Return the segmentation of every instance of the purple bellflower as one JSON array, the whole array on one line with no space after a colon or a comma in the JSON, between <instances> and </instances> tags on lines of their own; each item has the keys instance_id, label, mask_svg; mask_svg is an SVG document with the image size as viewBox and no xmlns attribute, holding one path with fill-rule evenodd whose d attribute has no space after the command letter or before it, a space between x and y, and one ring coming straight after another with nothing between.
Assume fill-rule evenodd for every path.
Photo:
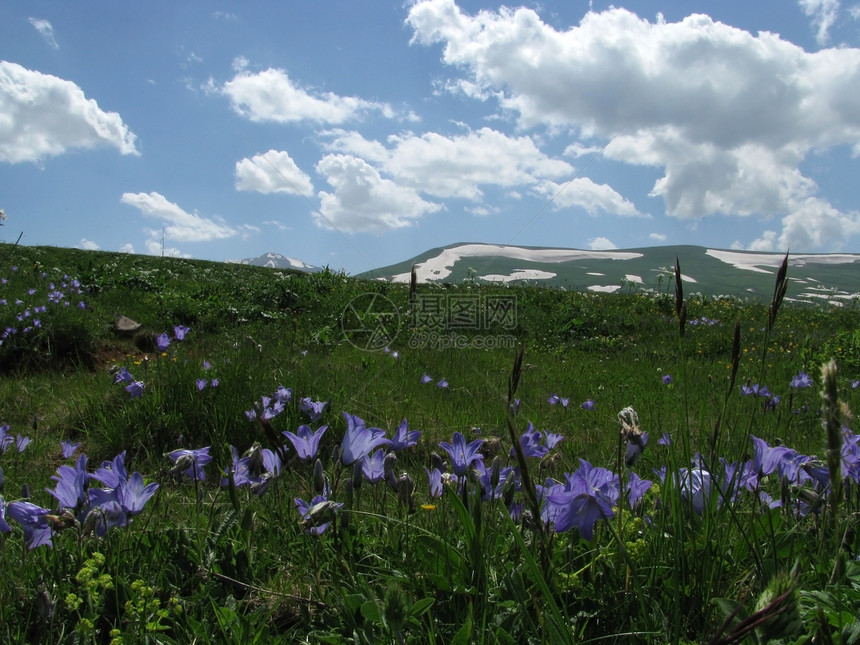
<instances>
[{"instance_id":1,"label":"purple bellflower","mask_svg":"<svg viewBox=\"0 0 860 645\"><path fill-rule=\"evenodd\" d=\"M204 481L205 477L203 467L212 461L209 453L210 447L208 446L203 448L194 450L182 449L175 450L167 454L168 458L174 462L174 466L171 470L172 473L181 472L187 476L193 481Z\"/></svg>"},{"instance_id":2,"label":"purple bellflower","mask_svg":"<svg viewBox=\"0 0 860 645\"><path fill-rule=\"evenodd\" d=\"M6 511L7 516L15 520L22 526L28 549L33 549L42 545L52 547L52 529L46 517L50 511L26 501L15 501L8 504Z\"/></svg>"},{"instance_id":3,"label":"purple bellflower","mask_svg":"<svg viewBox=\"0 0 860 645\"><path fill-rule=\"evenodd\" d=\"M391 440L390 449L396 452L416 445L421 433L420 431L414 430L412 431L408 430L407 420L403 419L400 425Z\"/></svg>"},{"instance_id":4,"label":"purple bellflower","mask_svg":"<svg viewBox=\"0 0 860 645\"><path fill-rule=\"evenodd\" d=\"M9 426L8 424L3 424L5 425L0 426L0 452L5 453L11 443L12 444L15 438L8 434Z\"/></svg>"},{"instance_id":5,"label":"purple bellflower","mask_svg":"<svg viewBox=\"0 0 860 645\"><path fill-rule=\"evenodd\" d=\"M141 397L143 393L144 389L144 381L135 381L126 386L125 389L129 394L131 399Z\"/></svg>"},{"instance_id":6,"label":"purple bellflower","mask_svg":"<svg viewBox=\"0 0 860 645\"><path fill-rule=\"evenodd\" d=\"M62 456L67 459L73 456L75 452L80 445L80 442L74 443L69 440L62 440L61 443Z\"/></svg>"},{"instance_id":7,"label":"purple bellflower","mask_svg":"<svg viewBox=\"0 0 860 645\"><path fill-rule=\"evenodd\" d=\"M430 496L436 498L441 497L443 492L442 477L442 473L438 468L434 468L431 470L425 467L425 470L428 476L429 488Z\"/></svg>"},{"instance_id":8,"label":"purple bellflower","mask_svg":"<svg viewBox=\"0 0 860 645\"><path fill-rule=\"evenodd\" d=\"M361 468L363 479L372 485L382 481L385 477L385 450L381 448L371 455L365 455L361 460Z\"/></svg>"},{"instance_id":9,"label":"purple bellflower","mask_svg":"<svg viewBox=\"0 0 860 645\"><path fill-rule=\"evenodd\" d=\"M310 397L306 397L301 399L299 406L302 412L308 415L310 422L313 423L320 419L328 402L326 401L312 401Z\"/></svg>"},{"instance_id":10,"label":"purple bellflower","mask_svg":"<svg viewBox=\"0 0 860 645\"><path fill-rule=\"evenodd\" d=\"M164 352L168 348L171 343L171 340L166 333L162 333L156 337L156 345L159 352Z\"/></svg>"},{"instance_id":11,"label":"purple bellflower","mask_svg":"<svg viewBox=\"0 0 860 645\"><path fill-rule=\"evenodd\" d=\"M812 379L810 375L801 370L790 382L790 388L794 389L801 388L805 388L812 387L813 383Z\"/></svg>"},{"instance_id":12,"label":"purple bellflower","mask_svg":"<svg viewBox=\"0 0 860 645\"><path fill-rule=\"evenodd\" d=\"M583 538L590 541L593 536L594 525L601 519L610 519L614 513L612 508L619 498L618 484L619 478L609 470L593 466L581 458L579 469L572 474L566 475L566 483L550 487L545 493L543 520L551 523L555 532L563 532L576 527Z\"/></svg>"},{"instance_id":13,"label":"purple bellflower","mask_svg":"<svg viewBox=\"0 0 860 645\"><path fill-rule=\"evenodd\" d=\"M328 426L324 425L314 431L307 425L302 425L297 428L296 433L285 431L283 433L292 444L300 460L309 461L315 459L318 451L321 438Z\"/></svg>"},{"instance_id":14,"label":"purple bellflower","mask_svg":"<svg viewBox=\"0 0 860 645\"><path fill-rule=\"evenodd\" d=\"M375 449L381 446L390 444L391 440L386 437L384 430L372 427L367 429L364 421L356 415L344 412L348 427L341 445L341 460L344 465L349 466L369 454Z\"/></svg>"},{"instance_id":15,"label":"purple bellflower","mask_svg":"<svg viewBox=\"0 0 860 645\"><path fill-rule=\"evenodd\" d=\"M456 476L461 477L464 475L478 463L483 463L483 456L479 451L483 443L483 439L477 439L467 444L466 439L460 432L455 432L453 436L452 443L442 442L438 445L447 452L451 460L451 466L453 471Z\"/></svg>"},{"instance_id":16,"label":"purple bellflower","mask_svg":"<svg viewBox=\"0 0 860 645\"><path fill-rule=\"evenodd\" d=\"M331 522L334 518L337 511L343 504L329 501L325 495L320 495L313 498L309 503L299 498L295 498L295 502L299 511L302 521L302 525L306 528L308 532L314 535L322 535L326 530Z\"/></svg>"},{"instance_id":17,"label":"purple bellflower","mask_svg":"<svg viewBox=\"0 0 860 645\"><path fill-rule=\"evenodd\" d=\"M12 530L7 522L5 517L6 513L6 507L5 502L1 496L0 498L0 533L8 533Z\"/></svg>"}]
</instances>

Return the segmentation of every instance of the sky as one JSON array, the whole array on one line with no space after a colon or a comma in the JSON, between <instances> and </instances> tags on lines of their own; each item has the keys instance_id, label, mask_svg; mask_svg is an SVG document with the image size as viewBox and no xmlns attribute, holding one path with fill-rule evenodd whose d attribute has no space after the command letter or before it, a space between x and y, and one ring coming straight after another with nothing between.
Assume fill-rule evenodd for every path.
<instances>
[{"instance_id":1,"label":"sky","mask_svg":"<svg viewBox=\"0 0 860 645\"><path fill-rule=\"evenodd\" d=\"M236 260L273 252L354 274L400 262L432 248L466 242L604 250L681 244L782 253L860 252L860 4L834 0L680 1L551 1L510 4L465 0L279 2L153 1L138 3L10 0L0 6L0 207L6 215L0 241L21 243L216 260Z\"/></svg>"}]
</instances>

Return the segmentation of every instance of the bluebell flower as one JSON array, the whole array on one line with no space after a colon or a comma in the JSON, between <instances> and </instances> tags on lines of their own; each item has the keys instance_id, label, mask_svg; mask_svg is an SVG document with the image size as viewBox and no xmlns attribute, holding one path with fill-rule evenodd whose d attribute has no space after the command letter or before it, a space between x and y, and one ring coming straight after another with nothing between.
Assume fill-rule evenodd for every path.
<instances>
[{"instance_id":1,"label":"bluebell flower","mask_svg":"<svg viewBox=\"0 0 860 645\"><path fill-rule=\"evenodd\" d=\"M449 384L445 378L442 378L437 384L438 389L439 388L448 388Z\"/></svg>"},{"instance_id":2,"label":"bluebell flower","mask_svg":"<svg viewBox=\"0 0 860 645\"><path fill-rule=\"evenodd\" d=\"M581 407L586 410L593 410L595 407L595 402L591 399L587 400L581 404Z\"/></svg>"},{"instance_id":3,"label":"bluebell flower","mask_svg":"<svg viewBox=\"0 0 860 645\"><path fill-rule=\"evenodd\" d=\"M580 468L572 474L566 475L566 483L562 485L554 485L544 492L544 504L542 510L542 519L551 524L555 532L563 532L575 527L583 538L590 541L593 537L594 526L599 520L612 518L614 514L612 508L618 500L618 476L605 469L593 466L584 460L580 460Z\"/></svg>"},{"instance_id":4,"label":"bluebell flower","mask_svg":"<svg viewBox=\"0 0 860 645\"><path fill-rule=\"evenodd\" d=\"M455 432L453 436L452 443L442 442L439 444L448 454L451 460L451 466L453 471L456 476L461 477L471 470L478 462L483 463L483 455L480 454L480 449L483 444L483 439L477 439L467 444L466 438L459 432Z\"/></svg>"},{"instance_id":5,"label":"bluebell flower","mask_svg":"<svg viewBox=\"0 0 860 645\"><path fill-rule=\"evenodd\" d=\"M533 424L529 422L526 429L519 439L519 443L526 458L532 457L541 458L548 454L549 449L546 445L542 443L542 433L534 429ZM511 456L515 455L514 447L511 450Z\"/></svg>"},{"instance_id":6,"label":"bluebell flower","mask_svg":"<svg viewBox=\"0 0 860 645\"><path fill-rule=\"evenodd\" d=\"M63 458L68 458L72 457L74 453L80 445L80 442L73 443L69 440L61 440L61 446L62 454Z\"/></svg>"},{"instance_id":7,"label":"bluebell flower","mask_svg":"<svg viewBox=\"0 0 860 645\"><path fill-rule=\"evenodd\" d=\"M190 331L190 327L180 325L176 325L174 328L174 336L177 341L184 341L186 334Z\"/></svg>"},{"instance_id":8,"label":"bluebell flower","mask_svg":"<svg viewBox=\"0 0 860 645\"><path fill-rule=\"evenodd\" d=\"M15 443L17 452L19 453L23 452L26 447L27 447L32 440L28 437L23 436L19 434L16 437Z\"/></svg>"},{"instance_id":9,"label":"bluebell flower","mask_svg":"<svg viewBox=\"0 0 860 645\"><path fill-rule=\"evenodd\" d=\"M303 397L299 404L301 411L308 415L310 422L313 423L320 419L328 402L326 401L312 401L310 397Z\"/></svg>"},{"instance_id":10,"label":"bluebell flower","mask_svg":"<svg viewBox=\"0 0 860 645\"><path fill-rule=\"evenodd\" d=\"M367 428L364 421L357 416L344 412L348 427L341 445L341 462L348 467L378 447L392 443L385 435L384 430L377 428Z\"/></svg>"},{"instance_id":11,"label":"bluebell flower","mask_svg":"<svg viewBox=\"0 0 860 645\"><path fill-rule=\"evenodd\" d=\"M342 504L329 501L325 495L321 495L313 498L309 503L299 498L295 498L295 502L300 513L302 526L306 528L309 533L316 535L322 535L326 530L335 517L337 509L341 508Z\"/></svg>"},{"instance_id":12,"label":"bluebell flower","mask_svg":"<svg viewBox=\"0 0 860 645\"><path fill-rule=\"evenodd\" d=\"M144 385L143 381L135 381L126 386L125 389L129 394L130 398L138 398L142 396L144 389Z\"/></svg>"},{"instance_id":13,"label":"bluebell flower","mask_svg":"<svg viewBox=\"0 0 860 645\"><path fill-rule=\"evenodd\" d=\"M640 502L644 495L650 488L653 482L650 480L646 480L639 477L636 473L631 471L629 475L628 481L626 489L628 493L628 502L631 508L633 508Z\"/></svg>"},{"instance_id":14,"label":"bluebell flower","mask_svg":"<svg viewBox=\"0 0 860 645\"><path fill-rule=\"evenodd\" d=\"M206 387L208 383L208 379L199 378L197 379L196 380L196 386L198 390L198 391L202 391Z\"/></svg>"},{"instance_id":15,"label":"bluebell flower","mask_svg":"<svg viewBox=\"0 0 860 645\"><path fill-rule=\"evenodd\" d=\"M166 455L174 462L174 466L170 473L181 472L194 481L204 481L205 477L203 467L211 461L211 457L209 454L210 446L194 450L182 449L174 450Z\"/></svg>"},{"instance_id":16,"label":"bluebell flower","mask_svg":"<svg viewBox=\"0 0 860 645\"><path fill-rule=\"evenodd\" d=\"M133 377L130 373L127 367L122 366L116 373L114 380L114 385L122 382L133 383L135 379Z\"/></svg>"},{"instance_id":17,"label":"bluebell flower","mask_svg":"<svg viewBox=\"0 0 860 645\"><path fill-rule=\"evenodd\" d=\"M672 383L673 379L671 375L669 374L664 374L662 377L662 382L664 385L668 385Z\"/></svg>"},{"instance_id":18,"label":"bluebell flower","mask_svg":"<svg viewBox=\"0 0 860 645\"><path fill-rule=\"evenodd\" d=\"M85 533L94 532L99 537L104 537L109 529L116 527L123 527L128 525L128 514L119 502L115 499L109 499L98 505L94 505L89 511L86 516L83 523L83 529Z\"/></svg>"},{"instance_id":19,"label":"bluebell flower","mask_svg":"<svg viewBox=\"0 0 860 645\"><path fill-rule=\"evenodd\" d=\"M416 430L410 431L408 428L407 420L403 419L401 423L391 440L390 449L397 452L409 447L415 446L422 432Z\"/></svg>"},{"instance_id":20,"label":"bluebell flower","mask_svg":"<svg viewBox=\"0 0 860 645\"><path fill-rule=\"evenodd\" d=\"M790 388L794 389L812 387L813 383L812 379L810 375L801 370L796 376L794 376L790 383Z\"/></svg>"},{"instance_id":21,"label":"bluebell flower","mask_svg":"<svg viewBox=\"0 0 860 645\"><path fill-rule=\"evenodd\" d=\"M89 478L85 470L79 470L67 465L62 465L57 468L57 475L50 477L56 484L54 489L44 489L59 501L60 507L76 511L87 502L86 486Z\"/></svg>"},{"instance_id":22,"label":"bluebell flower","mask_svg":"<svg viewBox=\"0 0 860 645\"><path fill-rule=\"evenodd\" d=\"M320 441L328 426L324 425L314 431L307 425L302 425L297 428L296 434L285 430L283 433L293 446L299 459L306 461L312 460L316 458Z\"/></svg>"},{"instance_id":23,"label":"bluebell flower","mask_svg":"<svg viewBox=\"0 0 860 645\"><path fill-rule=\"evenodd\" d=\"M771 394L767 386L762 386L758 384L751 384L747 383L740 388L741 395L751 395L757 397L770 397Z\"/></svg>"},{"instance_id":24,"label":"bluebell flower","mask_svg":"<svg viewBox=\"0 0 860 645\"><path fill-rule=\"evenodd\" d=\"M138 472L134 472L127 480L121 480L117 489L117 500L121 507L131 515L140 513L148 500L152 497L159 488L159 484L154 482L145 485L142 475Z\"/></svg>"},{"instance_id":25,"label":"bluebell flower","mask_svg":"<svg viewBox=\"0 0 860 645\"><path fill-rule=\"evenodd\" d=\"M441 497L443 493L442 478L442 473L438 468L434 468L431 470L425 467L425 470L427 474L430 492L430 496L436 498Z\"/></svg>"},{"instance_id":26,"label":"bluebell flower","mask_svg":"<svg viewBox=\"0 0 860 645\"><path fill-rule=\"evenodd\" d=\"M380 448L371 455L365 455L361 460L361 470L363 479L372 485L377 483L385 478L385 450Z\"/></svg>"},{"instance_id":27,"label":"bluebell flower","mask_svg":"<svg viewBox=\"0 0 860 645\"><path fill-rule=\"evenodd\" d=\"M13 501L6 507L6 515L19 523L23 530L28 549L32 549L42 545L52 547L52 539L53 531L46 517L50 511L26 501Z\"/></svg>"},{"instance_id":28,"label":"bluebell flower","mask_svg":"<svg viewBox=\"0 0 860 645\"><path fill-rule=\"evenodd\" d=\"M425 384L429 383L434 379L425 373L421 378L420 380L421 384Z\"/></svg>"},{"instance_id":29,"label":"bluebell flower","mask_svg":"<svg viewBox=\"0 0 860 645\"><path fill-rule=\"evenodd\" d=\"M11 531L11 527L9 525L6 520L6 506L5 502L1 496L0 498L0 533L8 533Z\"/></svg>"},{"instance_id":30,"label":"bluebell flower","mask_svg":"<svg viewBox=\"0 0 860 645\"><path fill-rule=\"evenodd\" d=\"M156 346L159 352L164 352L168 348L171 343L171 339L169 337L166 333L162 333L156 337Z\"/></svg>"},{"instance_id":31,"label":"bluebell flower","mask_svg":"<svg viewBox=\"0 0 860 645\"><path fill-rule=\"evenodd\" d=\"M121 481L127 479L127 473L124 461L126 452L124 451L110 461L103 461L101 465L89 477L98 481L108 488L113 489L117 487Z\"/></svg>"},{"instance_id":32,"label":"bluebell flower","mask_svg":"<svg viewBox=\"0 0 860 645\"><path fill-rule=\"evenodd\" d=\"M550 405L555 405L559 403L560 401L560 396L555 393L551 393L548 398L547 401Z\"/></svg>"},{"instance_id":33,"label":"bluebell flower","mask_svg":"<svg viewBox=\"0 0 860 645\"><path fill-rule=\"evenodd\" d=\"M8 434L9 426L8 424L3 424L5 425L0 426L0 452L5 453L8 448L15 440L12 436Z\"/></svg>"}]
</instances>

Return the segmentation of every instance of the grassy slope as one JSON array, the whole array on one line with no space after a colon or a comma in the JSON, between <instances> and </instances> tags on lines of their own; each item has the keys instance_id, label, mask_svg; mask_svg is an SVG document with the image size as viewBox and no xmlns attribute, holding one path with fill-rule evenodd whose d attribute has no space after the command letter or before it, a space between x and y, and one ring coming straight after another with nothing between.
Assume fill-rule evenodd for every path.
<instances>
[{"instance_id":1,"label":"grassy slope","mask_svg":"<svg viewBox=\"0 0 860 645\"><path fill-rule=\"evenodd\" d=\"M388 633L350 604L358 598L382 604L392 583L405 588L411 599L435 598L434 621L411 633L435 633L438 642L449 642L471 616L514 634L537 633L539 619L517 610L531 596L534 573L515 565L522 553L497 515L488 510L486 531L470 553L468 523L457 511L404 515L384 491L367 490L353 528L336 541L310 541L301 532L291 498L309 497L307 473L294 462L274 492L241 508L251 529L205 523L232 517L216 483L233 444L241 453L255 441L271 445L259 427L246 420L243 413L280 384L294 389L294 396L330 401L321 453L340 500L346 475L328 464L346 426L344 410L392 433L403 418L424 435L415 450L399 457L399 467L414 474L418 503L429 502L423 470L433 452L456 431L495 444L504 462L509 452L504 401L514 350L410 348L412 335L429 331L408 325L408 288L327 273L312 276L244 266L61 249L0 247L9 288L38 288L67 274L82 280L87 308L68 317L83 322L98 351L94 369L14 364L0 379L0 400L12 433L28 433L34 441L21 456L2 455L8 501L25 481L40 504L53 503L42 489L60 462L56 445L61 437L80 441L94 464L127 449L130 466L163 483L155 530L141 520L103 543L86 541L87 547L113 552L117 585L138 575L183 595L189 616L183 635L199 634L190 619L217 624L210 599L220 608L235 606L255 624L303 639L311 628L318 634ZM630 293L604 296L538 288L424 286L420 294L448 296L514 296L517 308L516 328L463 331L467 339L508 332L527 348L518 396L522 402L517 422L566 436L551 459L534 464L538 481L576 470L580 458L614 469L618 410L633 404L653 441L636 468L646 478L670 456L686 462L682 449L655 446L661 433L691 437L690 452L709 445L717 417L722 425L721 457L740 459L750 433L822 455L818 391L789 391L788 382L802 368L815 375L820 361L840 351L840 391L850 405L858 402L847 380L860 378L860 362L852 345L860 311L784 307L770 338L764 332L767 308L735 301L689 299L689 320L719 319L719 325L687 325L685 341L679 344L673 299ZM820 546L808 521L783 531L757 524L757 510L750 505L742 522L716 513L696 523L661 526L658 533L676 538L645 541L632 573L623 566L608 528L592 543L564 534L556 537L553 595L583 635L596 636L632 629L655 630L653 642L662 642L661 630L702 635L715 629L713 597L748 598L764 587L762 553L783 569L794 556L781 546L786 540L811 562L807 580L825 580L833 564L812 554ZM405 324L390 348L400 354L358 351L343 340L339 322L349 301L371 291L391 299ZM212 511L195 512L184 488L165 480L165 451L211 444L214 458L205 489ZM64 551L75 536L64 534L52 554L36 551L32 557L52 558L49 566L27 569L19 590L0 586L0 600L27 596L52 575L59 590L71 590L78 561ZM138 319L151 334L171 330L174 323L191 326L189 337L160 356L110 330L116 312ZM738 382L766 383L784 401L773 411L764 411L758 399L726 394L734 321L743 322ZM261 596L199 571L209 569L261 589L306 595L308 588L327 610L310 614L281 606L270 616ZM106 371L113 364L124 366L148 384L143 398L131 400ZM464 561L450 559L444 576L432 574L441 562L419 556L446 540ZM295 403L271 423L278 434L307 421ZM198 392L195 379L217 376L222 384ZM470 577L482 561L492 585ZM7 625L25 615L7 601ZM547 402L553 392L570 399L568 408ZM129 560L123 554L129 547L152 556ZM716 544L731 549L736 568L723 558ZM414 521L423 541L402 533ZM644 586L641 594L627 593L630 584ZM10 548L3 565L17 566Z\"/></svg>"}]
</instances>

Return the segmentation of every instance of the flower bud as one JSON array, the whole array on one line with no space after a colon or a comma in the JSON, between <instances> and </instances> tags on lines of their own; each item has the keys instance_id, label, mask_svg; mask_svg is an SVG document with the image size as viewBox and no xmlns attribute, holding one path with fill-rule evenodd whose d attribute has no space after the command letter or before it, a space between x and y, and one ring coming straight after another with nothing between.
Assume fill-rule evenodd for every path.
<instances>
[{"instance_id":1,"label":"flower bud","mask_svg":"<svg viewBox=\"0 0 860 645\"><path fill-rule=\"evenodd\" d=\"M316 459L314 465L313 470L312 481L314 493L317 495L321 494L325 485L325 475L322 463L320 459Z\"/></svg>"}]
</instances>

